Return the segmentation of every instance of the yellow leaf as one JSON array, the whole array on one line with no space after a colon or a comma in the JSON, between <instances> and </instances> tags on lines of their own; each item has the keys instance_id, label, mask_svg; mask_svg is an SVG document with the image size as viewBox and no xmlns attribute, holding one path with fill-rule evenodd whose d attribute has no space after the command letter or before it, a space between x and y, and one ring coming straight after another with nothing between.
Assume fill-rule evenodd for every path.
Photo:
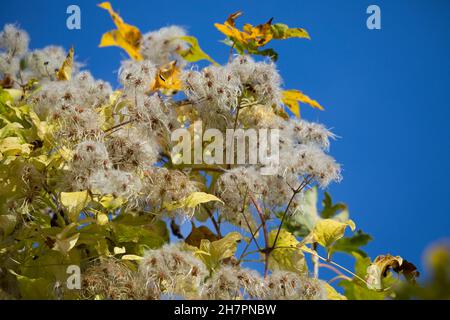
<instances>
[{"instance_id":1,"label":"yellow leaf","mask_svg":"<svg viewBox=\"0 0 450 320\"><path fill-rule=\"evenodd\" d=\"M142 257L137 255L129 254L125 255L123 255L121 259L124 260L128 260L137 261L142 260Z\"/></svg>"},{"instance_id":2,"label":"yellow leaf","mask_svg":"<svg viewBox=\"0 0 450 320\"><path fill-rule=\"evenodd\" d=\"M195 37L191 36L183 36L178 38L188 43L191 46L187 49L180 49L178 52L185 60L191 62L195 62L201 60L207 60L217 65L217 63L207 54L200 48L198 41Z\"/></svg>"},{"instance_id":3,"label":"yellow leaf","mask_svg":"<svg viewBox=\"0 0 450 320\"><path fill-rule=\"evenodd\" d=\"M106 225L109 221L109 220L108 216L104 213L98 213L97 216L97 224L100 225Z\"/></svg>"},{"instance_id":4,"label":"yellow leaf","mask_svg":"<svg viewBox=\"0 0 450 320\"><path fill-rule=\"evenodd\" d=\"M349 220L345 222L342 222L331 219L320 219L316 224L312 232L313 237L314 241L325 247L329 247L336 241L344 236L345 230L348 225L353 232L355 229L355 225L353 221Z\"/></svg>"},{"instance_id":5,"label":"yellow leaf","mask_svg":"<svg viewBox=\"0 0 450 320\"><path fill-rule=\"evenodd\" d=\"M315 108L316 108L320 110L324 110L324 108L316 101L310 98L298 90L293 89L291 90L286 90L282 92L282 101L294 115L300 118L300 109L299 102L306 103Z\"/></svg>"},{"instance_id":6,"label":"yellow leaf","mask_svg":"<svg viewBox=\"0 0 450 320\"><path fill-rule=\"evenodd\" d=\"M155 91L158 90L164 91L169 94L173 91L178 91L182 89L182 83L179 77L180 75L180 70L176 65L176 61L173 61L160 67L154 80L152 84L151 90Z\"/></svg>"},{"instance_id":7,"label":"yellow leaf","mask_svg":"<svg viewBox=\"0 0 450 320\"><path fill-rule=\"evenodd\" d=\"M77 242L80 235L80 233L77 233L67 238L60 239L57 235L53 249L54 250L62 252L63 254L67 254L72 248L74 248Z\"/></svg>"},{"instance_id":8,"label":"yellow leaf","mask_svg":"<svg viewBox=\"0 0 450 320\"><path fill-rule=\"evenodd\" d=\"M206 239L201 240L199 249L194 252L195 255L204 262L207 267L211 270L213 270L217 268L222 260L232 257L235 253L237 249L237 245L242 238L241 234L237 232L230 232L223 238L219 240L211 242Z\"/></svg>"},{"instance_id":9,"label":"yellow leaf","mask_svg":"<svg viewBox=\"0 0 450 320\"><path fill-rule=\"evenodd\" d=\"M87 191L82 191L78 192L61 192L61 202L68 212L71 221L76 221L81 211L85 208L89 201L89 196Z\"/></svg>"},{"instance_id":10,"label":"yellow leaf","mask_svg":"<svg viewBox=\"0 0 450 320\"><path fill-rule=\"evenodd\" d=\"M113 251L114 253L114 255L123 254L127 251L126 250L125 247L114 247Z\"/></svg>"},{"instance_id":11,"label":"yellow leaf","mask_svg":"<svg viewBox=\"0 0 450 320\"><path fill-rule=\"evenodd\" d=\"M215 196L211 194L208 194L204 192L193 192L193 193L186 197L178 201L168 204L164 204L165 208L170 211L183 208L192 209L199 205L199 204L206 203L212 201L218 201L222 203L223 203L220 199Z\"/></svg>"},{"instance_id":12,"label":"yellow leaf","mask_svg":"<svg viewBox=\"0 0 450 320\"><path fill-rule=\"evenodd\" d=\"M109 211L110 211L114 210L123 205L126 201L126 200L120 197L115 197L112 195L105 195L101 197L100 203L103 207Z\"/></svg>"},{"instance_id":13,"label":"yellow leaf","mask_svg":"<svg viewBox=\"0 0 450 320\"><path fill-rule=\"evenodd\" d=\"M128 24L124 22L122 18L113 10L111 4L108 2L104 2L98 5L98 6L108 11L112 17L113 21L117 28L116 30L112 30L108 32L103 35L99 47L112 46L116 46L120 47L125 50L132 59L137 60L143 60L140 51L140 44L142 36L141 33L137 27Z\"/></svg>"},{"instance_id":14,"label":"yellow leaf","mask_svg":"<svg viewBox=\"0 0 450 320\"><path fill-rule=\"evenodd\" d=\"M273 38L271 31L271 20L270 20L264 24L259 25L255 27L250 24L245 24L242 31L241 31L235 27L235 19L241 15L241 12L237 12L232 14L231 14L223 24L218 23L214 24L216 28L234 41L239 43L243 45L251 44L257 46L257 47L265 45L268 42Z\"/></svg>"},{"instance_id":15,"label":"yellow leaf","mask_svg":"<svg viewBox=\"0 0 450 320\"><path fill-rule=\"evenodd\" d=\"M231 39L233 42L238 43L244 48L249 47L259 47L263 46L273 39L304 38L310 39L309 35L306 30L299 28L289 28L287 25L279 23L272 25L272 19L263 24L255 26L248 24L244 24L242 31L235 27L235 20L243 14L239 10L238 12L231 14L223 24L218 23L214 24L217 29Z\"/></svg>"},{"instance_id":16,"label":"yellow leaf","mask_svg":"<svg viewBox=\"0 0 450 320\"><path fill-rule=\"evenodd\" d=\"M323 281L321 282L324 287L327 294L327 299L330 300L346 300L348 299L344 296L338 293L329 283Z\"/></svg>"},{"instance_id":17,"label":"yellow leaf","mask_svg":"<svg viewBox=\"0 0 450 320\"><path fill-rule=\"evenodd\" d=\"M7 137L0 140L0 155L7 156L29 155L31 151L31 147L32 147L30 144L22 143L22 139L18 137Z\"/></svg>"},{"instance_id":18,"label":"yellow leaf","mask_svg":"<svg viewBox=\"0 0 450 320\"><path fill-rule=\"evenodd\" d=\"M304 255L302 251L298 249L299 241L291 233L284 229L281 229L276 243L275 249L271 253L269 257L269 266L271 270L283 270L288 271L295 272L299 274L305 274L307 271L307 267ZM269 234L269 244L273 247L276 236L278 230L274 228Z\"/></svg>"},{"instance_id":19,"label":"yellow leaf","mask_svg":"<svg viewBox=\"0 0 450 320\"><path fill-rule=\"evenodd\" d=\"M61 67L56 72L56 79L64 81L71 80L72 76L73 63L74 51L73 47L72 47L66 57Z\"/></svg>"},{"instance_id":20,"label":"yellow leaf","mask_svg":"<svg viewBox=\"0 0 450 320\"><path fill-rule=\"evenodd\" d=\"M29 114L31 120L33 124L36 128L38 137L42 140L44 140L48 139L49 134L52 130L52 126L48 125L49 124L45 121L41 121L37 115L34 111L30 111Z\"/></svg>"},{"instance_id":21,"label":"yellow leaf","mask_svg":"<svg viewBox=\"0 0 450 320\"><path fill-rule=\"evenodd\" d=\"M415 282L415 279L419 274L416 267L411 263L399 256L393 256L389 254L387 255L383 255L377 256L370 266L367 267L366 281L368 289L377 290L383 290L383 279L388 276L388 271L391 269L399 274L403 274L408 281Z\"/></svg>"},{"instance_id":22,"label":"yellow leaf","mask_svg":"<svg viewBox=\"0 0 450 320\"><path fill-rule=\"evenodd\" d=\"M11 88L9 89L2 89L2 90L7 92L13 100L14 101L16 101L22 98L23 94L23 90L19 89Z\"/></svg>"}]
</instances>

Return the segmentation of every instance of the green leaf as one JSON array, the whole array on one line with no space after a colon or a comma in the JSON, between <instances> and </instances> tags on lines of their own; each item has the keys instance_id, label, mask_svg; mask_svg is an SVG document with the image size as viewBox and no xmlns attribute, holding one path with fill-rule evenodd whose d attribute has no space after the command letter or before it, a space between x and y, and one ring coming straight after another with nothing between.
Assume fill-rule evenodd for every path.
<instances>
[{"instance_id":1,"label":"green leaf","mask_svg":"<svg viewBox=\"0 0 450 320\"><path fill-rule=\"evenodd\" d=\"M21 294L22 299L29 300L50 300L55 298L55 297L52 291L54 285L52 281L48 279L44 278L37 278L35 279L20 275L11 270L9 271L16 276L19 285L19 289Z\"/></svg>"},{"instance_id":2,"label":"green leaf","mask_svg":"<svg viewBox=\"0 0 450 320\"><path fill-rule=\"evenodd\" d=\"M336 216L337 220L344 221L342 220L347 220L349 218L347 205L343 203L338 203L334 204L332 203L332 199L328 192L324 192L324 198L322 202L323 209L322 210L320 214L322 218L326 219L331 218Z\"/></svg>"},{"instance_id":3,"label":"green leaf","mask_svg":"<svg viewBox=\"0 0 450 320\"><path fill-rule=\"evenodd\" d=\"M290 28L285 24L280 23L276 23L271 25L271 29L272 33L274 39L278 39L299 38L303 38L310 39L310 37L308 33L305 29L301 28Z\"/></svg>"},{"instance_id":4,"label":"green leaf","mask_svg":"<svg viewBox=\"0 0 450 320\"><path fill-rule=\"evenodd\" d=\"M366 245L372 240L372 237L361 230L358 230L356 233L349 237L344 237L338 240L334 243L330 249L330 253L338 251L340 252L344 252L349 254L353 254L355 252L359 254L364 257L368 256L364 251L359 248Z\"/></svg>"},{"instance_id":5,"label":"green leaf","mask_svg":"<svg viewBox=\"0 0 450 320\"><path fill-rule=\"evenodd\" d=\"M1 231L0 235L4 235L2 236L5 237L11 234L14 230L17 223L17 216L14 214L3 214L5 215L0 215L0 229L2 232Z\"/></svg>"},{"instance_id":6,"label":"green leaf","mask_svg":"<svg viewBox=\"0 0 450 320\"><path fill-rule=\"evenodd\" d=\"M140 254L143 249L148 248L157 248L164 244L165 240L159 235L157 233L142 227L143 226L134 226L117 223L113 223L113 227L116 243L118 245L127 247L127 250L127 252L132 252L132 248L128 249L127 244L132 247L136 248L136 253Z\"/></svg>"}]
</instances>

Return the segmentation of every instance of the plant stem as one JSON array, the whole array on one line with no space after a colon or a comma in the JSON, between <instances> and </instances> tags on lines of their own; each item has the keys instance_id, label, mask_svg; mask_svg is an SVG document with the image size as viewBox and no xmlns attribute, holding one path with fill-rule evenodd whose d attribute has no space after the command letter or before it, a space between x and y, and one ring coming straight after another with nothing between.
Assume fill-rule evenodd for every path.
<instances>
[{"instance_id":1,"label":"plant stem","mask_svg":"<svg viewBox=\"0 0 450 320\"><path fill-rule=\"evenodd\" d=\"M292 202L297 194L299 193L309 184L313 177L312 176L308 176L304 178L302 182L297 189L293 190L293 194L289 201L287 206L282 216L280 224L278 228L277 233L272 246L272 250L276 245L277 241L282 227Z\"/></svg>"}]
</instances>

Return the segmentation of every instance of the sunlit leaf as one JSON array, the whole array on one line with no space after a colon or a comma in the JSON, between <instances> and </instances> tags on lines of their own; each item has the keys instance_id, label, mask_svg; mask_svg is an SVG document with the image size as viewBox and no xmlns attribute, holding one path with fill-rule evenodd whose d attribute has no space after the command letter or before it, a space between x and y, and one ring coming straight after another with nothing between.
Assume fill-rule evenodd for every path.
<instances>
[{"instance_id":1,"label":"sunlit leaf","mask_svg":"<svg viewBox=\"0 0 450 320\"><path fill-rule=\"evenodd\" d=\"M344 236L345 230L348 226L354 232L355 226L354 221L350 220L346 222L340 222L335 220L329 219L324 219L318 221L313 230L312 233L314 241L325 247L329 247L336 241Z\"/></svg>"},{"instance_id":2,"label":"sunlit leaf","mask_svg":"<svg viewBox=\"0 0 450 320\"><path fill-rule=\"evenodd\" d=\"M348 299L344 296L338 293L335 288L333 288L330 284L326 282L322 282L322 284L324 287L326 291L328 300L346 300Z\"/></svg>"},{"instance_id":3,"label":"sunlit leaf","mask_svg":"<svg viewBox=\"0 0 450 320\"><path fill-rule=\"evenodd\" d=\"M275 249L270 253L269 260L269 266L271 270L282 270L294 272L301 274L307 273L307 267L304 255L302 251L298 249L299 241L290 233L287 230L281 229L276 243ZM273 229L269 234L269 244L273 247L277 233L277 229Z\"/></svg>"},{"instance_id":4,"label":"sunlit leaf","mask_svg":"<svg viewBox=\"0 0 450 320\"><path fill-rule=\"evenodd\" d=\"M72 76L73 62L74 55L74 51L73 46L69 51L66 57L61 66L56 72L56 76L57 80L65 81L70 80L71 80Z\"/></svg>"},{"instance_id":5,"label":"sunlit leaf","mask_svg":"<svg viewBox=\"0 0 450 320\"><path fill-rule=\"evenodd\" d=\"M70 217L71 221L76 221L81 211L85 208L89 201L89 196L87 191L82 191L78 192L61 192L61 203L66 209Z\"/></svg>"},{"instance_id":6,"label":"sunlit leaf","mask_svg":"<svg viewBox=\"0 0 450 320\"><path fill-rule=\"evenodd\" d=\"M80 234L81 233L77 233L67 238L61 238L58 236L56 237L55 242L53 249L54 250L58 251L64 254L67 254L70 250L74 248L79 238Z\"/></svg>"},{"instance_id":7,"label":"sunlit leaf","mask_svg":"<svg viewBox=\"0 0 450 320\"><path fill-rule=\"evenodd\" d=\"M301 28L290 28L285 24L280 23L276 23L271 25L271 32L274 39L280 39L299 38L303 38L310 39L310 37L308 33L305 29Z\"/></svg>"},{"instance_id":8,"label":"sunlit leaf","mask_svg":"<svg viewBox=\"0 0 450 320\"><path fill-rule=\"evenodd\" d=\"M214 64L217 64L210 56L203 51L199 45L197 38L196 38L192 36L184 36L177 38L184 41L189 44L189 48L187 49L180 49L178 52L185 60L190 62L194 62L202 60L207 60Z\"/></svg>"},{"instance_id":9,"label":"sunlit leaf","mask_svg":"<svg viewBox=\"0 0 450 320\"><path fill-rule=\"evenodd\" d=\"M164 205L165 208L170 211L183 208L192 209L196 207L200 204L209 202L213 201L217 201L223 203L222 200L211 194L208 194L204 192L193 192L193 193L179 201Z\"/></svg>"},{"instance_id":10,"label":"sunlit leaf","mask_svg":"<svg viewBox=\"0 0 450 320\"><path fill-rule=\"evenodd\" d=\"M178 91L182 89L182 83L180 79L180 69L176 65L176 61L173 61L161 67L160 67L154 80L151 87L152 91L160 90L166 94L171 94Z\"/></svg>"},{"instance_id":11,"label":"sunlit leaf","mask_svg":"<svg viewBox=\"0 0 450 320\"><path fill-rule=\"evenodd\" d=\"M324 108L316 101L310 98L309 97L298 90L293 89L291 90L286 90L282 92L282 101L287 107L296 117L300 118L300 107L299 102L308 104L314 108L316 108L320 110L324 110Z\"/></svg>"},{"instance_id":12,"label":"sunlit leaf","mask_svg":"<svg viewBox=\"0 0 450 320\"><path fill-rule=\"evenodd\" d=\"M141 33L137 27L128 24L124 22L122 18L113 10L111 4L108 2L104 2L98 5L98 6L106 10L110 13L112 19L117 28L116 30L112 30L108 32L103 35L99 47L112 46L116 46L120 47L125 50L132 59L137 60L143 60L140 51L140 44L142 37Z\"/></svg>"},{"instance_id":13,"label":"sunlit leaf","mask_svg":"<svg viewBox=\"0 0 450 320\"><path fill-rule=\"evenodd\" d=\"M223 238L219 240L212 242L206 239L201 240L200 244L199 249L194 252L196 256L200 258L205 264L209 269L213 270L219 267L221 261L228 258L232 257L235 253L237 249L238 242L242 239L242 235L237 232L230 232Z\"/></svg>"},{"instance_id":14,"label":"sunlit leaf","mask_svg":"<svg viewBox=\"0 0 450 320\"><path fill-rule=\"evenodd\" d=\"M366 278L368 289L379 290L383 289L383 280L388 274L389 270L393 270L393 271L404 275L407 280L414 282L416 278L419 274L416 267L411 263L405 260L399 256L385 255L381 255L377 257L367 269L367 274Z\"/></svg>"}]
</instances>

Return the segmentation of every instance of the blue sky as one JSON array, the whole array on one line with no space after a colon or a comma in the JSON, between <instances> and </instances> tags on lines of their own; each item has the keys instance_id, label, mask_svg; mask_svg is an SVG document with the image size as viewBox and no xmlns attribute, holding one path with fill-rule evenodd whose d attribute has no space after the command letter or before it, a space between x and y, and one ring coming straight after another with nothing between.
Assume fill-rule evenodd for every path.
<instances>
[{"instance_id":1,"label":"blue sky","mask_svg":"<svg viewBox=\"0 0 450 320\"><path fill-rule=\"evenodd\" d=\"M241 9L245 13L240 22L261 23L274 16L274 21L306 28L312 37L311 41L296 39L270 43L280 55L278 67L284 79L285 87L300 89L320 102L327 110L322 112L303 106L302 115L305 119L324 123L340 137L332 146L331 152L343 166L344 181L329 188L334 200L346 202L358 227L371 234L375 240L367 247L371 257L385 253L398 254L420 266L423 251L430 242L450 235L450 205L448 181L450 177L450 128L448 124L450 113L448 98L450 79L450 1L441 0L349 1L326 0L306 1L265 0L189 1L126 1L112 0L113 7L118 10L126 21L137 26L144 32L173 24L181 25L198 38L204 50L220 62L226 62L229 49L219 42L223 37L213 26L213 22L223 22L228 14ZM43 1L9 1L2 4L0 23L17 23L30 33L32 49L52 44L75 47L77 59L85 63L95 76L109 81L116 85L117 69L125 53L116 47L98 49L99 39L104 32L114 28L109 15L95 5L96 1L65 0ZM381 7L382 30L367 30L366 25L366 9L371 3ZM81 30L67 30L66 25L66 7L75 3L81 7Z\"/></svg>"}]
</instances>

